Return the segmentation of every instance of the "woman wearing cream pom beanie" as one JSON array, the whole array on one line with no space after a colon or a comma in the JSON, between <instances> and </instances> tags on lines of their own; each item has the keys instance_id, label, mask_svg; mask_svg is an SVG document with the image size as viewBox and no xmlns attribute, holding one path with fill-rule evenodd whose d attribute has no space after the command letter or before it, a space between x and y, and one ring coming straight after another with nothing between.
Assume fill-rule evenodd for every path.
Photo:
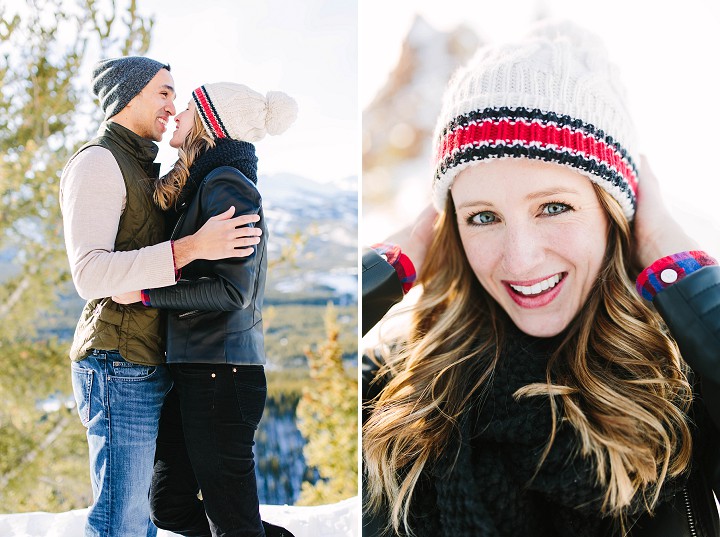
<instances>
[{"instance_id":1,"label":"woman wearing cream pom beanie","mask_svg":"<svg viewBox=\"0 0 720 537\"><path fill-rule=\"evenodd\" d=\"M412 231L401 232L421 258L416 299L404 309L405 331L395 340L388 337L363 360L365 412L363 447L367 504L366 525L391 526L389 535L515 537L720 536L720 524L711 485L717 490L720 410L717 336L712 345L700 335L718 316L720 273L716 260L700 250L662 204L658 185L640 153L622 83L599 38L568 21L543 21L519 40L484 47L449 81L435 131L432 182L436 222L426 210ZM363 302L381 310L414 276L412 261L397 245L385 243L364 260L364 267L396 272L395 280L376 278L363 281Z\"/></svg>"},{"instance_id":2,"label":"woman wearing cream pom beanie","mask_svg":"<svg viewBox=\"0 0 720 537\"><path fill-rule=\"evenodd\" d=\"M151 495L152 519L158 527L183 535L261 537L265 535L293 537L289 530L260 521L253 452L254 436L264 408L266 395L265 360L261 311L267 264L267 233L257 181L254 143L269 135L283 133L297 118L297 103L282 92L259 93L241 84L223 82L203 85L194 91L186 110L175 116L177 126L169 145L178 148L179 159L172 170L155 184L155 200L170 216L173 240L190 235L208 220L229 210L239 214L258 214L257 235L246 240L253 253L247 257L195 262L186 265L174 286L143 291L139 295L146 306L167 309L167 361L174 384L166 398L161 415ZM136 296L113 297L117 302L137 300Z\"/></svg>"}]
</instances>

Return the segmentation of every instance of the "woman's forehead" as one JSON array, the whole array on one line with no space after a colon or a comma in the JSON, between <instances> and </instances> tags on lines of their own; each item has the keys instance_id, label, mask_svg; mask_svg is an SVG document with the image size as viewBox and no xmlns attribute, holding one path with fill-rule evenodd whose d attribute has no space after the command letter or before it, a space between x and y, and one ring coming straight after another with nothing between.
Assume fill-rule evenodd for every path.
<instances>
[{"instance_id":1,"label":"woman's forehead","mask_svg":"<svg viewBox=\"0 0 720 537\"><path fill-rule=\"evenodd\" d=\"M513 159L495 159L481 162L470 166L458 174L451 189L454 197L472 195L484 192L490 195L494 193L512 193L528 195L532 197L541 196L545 193L550 194L554 192L580 195L595 194L589 179L576 170L559 164L537 160L512 158Z\"/></svg>"}]
</instances>

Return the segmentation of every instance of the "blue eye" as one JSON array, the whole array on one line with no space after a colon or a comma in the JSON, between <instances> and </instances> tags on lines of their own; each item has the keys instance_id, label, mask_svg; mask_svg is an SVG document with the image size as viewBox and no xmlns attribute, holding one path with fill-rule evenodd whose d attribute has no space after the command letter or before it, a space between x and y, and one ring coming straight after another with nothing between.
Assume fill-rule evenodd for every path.
<instances>
[{"instance_id":1,"label":"blue eye","mask_svg":"<svg viewBox=\"0 0 720 537\"><path fill-rule=\"evenodd\" d=\"M489 211L483 211L469 217L468 223L476 225L486 225L491 224L497 221L497 218L495 214Z\"/></svg>"},{"instance_id":2,"label":"blue eye","mask_svg":"<svg viewBox=\"0 0 720 537\"><path fill-rule=\"evenodd\" d=\"M542 211L544 215L552 216L564 213L574 209L569 205L564 203L558 202L551 202L546 204L542 206Z\"/></svg>"}]
</instances>

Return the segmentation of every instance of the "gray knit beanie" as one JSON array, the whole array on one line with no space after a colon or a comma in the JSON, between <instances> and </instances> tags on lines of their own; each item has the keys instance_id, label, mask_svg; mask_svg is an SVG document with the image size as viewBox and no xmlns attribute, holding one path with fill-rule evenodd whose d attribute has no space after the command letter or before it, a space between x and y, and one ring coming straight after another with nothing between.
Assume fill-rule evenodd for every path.
<instances>
[{"instance_id":1,"label":"gray knit beanie","mask_svg":"<svg viewBox=\"0 0 720 537\"><path fill-rule=\"evenodd\" d=\"M95 96L99 99L101 107L105 113L105 119L108 119L122 110L152 79L163 68L170 71L170 66L145 57L135 56L119 57L121 58L104 59L97 63L93 71L92 90Z\"/></svg>"}]
</instances>

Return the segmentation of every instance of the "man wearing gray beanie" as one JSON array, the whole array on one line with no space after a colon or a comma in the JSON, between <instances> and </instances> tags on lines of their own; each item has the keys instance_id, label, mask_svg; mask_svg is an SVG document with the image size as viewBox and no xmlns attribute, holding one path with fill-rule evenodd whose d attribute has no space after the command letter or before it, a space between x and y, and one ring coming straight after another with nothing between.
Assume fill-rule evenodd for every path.
<instances>
[{"instance_id":1,"label":"man wearing gray beanie","mask_svg":"<svg viewBox=\"0 0 720 537\"><path fill-rule=\"evenodd\" d=\"M259 228L241 227L258 220L257 215L232 217L233 209L211 219L194 235L173 242L166 240L165 217L153 200L153 182L159 171L159 164L153 164L159 148L153 141L160 141L174 112L174 83L169 66L142 56L100 60L93 72L92 89L106 117L96 138L83 146L72 157L61 174L60 197L66 245L73 280L79 295L87 300L76 329L71 351L73 388L81 421L87 429L93 497L84 535L151 537L158 531L149 519L148 494L151 480L160 410L171 381L164 365L164 328L159 310L139 304L119 305L110 297L131 291L174 285L182 267L195 260L248 256L258 241Z\"/></svg>"}]
</instances>

